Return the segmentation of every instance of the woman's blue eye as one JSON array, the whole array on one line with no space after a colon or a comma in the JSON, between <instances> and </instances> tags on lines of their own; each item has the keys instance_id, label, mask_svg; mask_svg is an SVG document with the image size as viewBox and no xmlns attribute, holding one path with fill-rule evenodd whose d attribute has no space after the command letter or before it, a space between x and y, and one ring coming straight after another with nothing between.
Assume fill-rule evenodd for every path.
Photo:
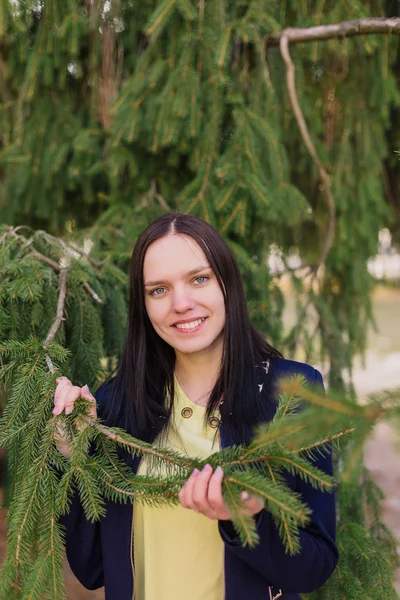
<instances>
[{"instance_id":1,"label":"woman's blue eye","mask_svg":"<svg viewBox=\"0 0 400 600\"><path fill-rule=\"evenodd\" d=\"M151 291L150 294L151 296L155 296L160 295L164 292L165 288L159 287L161 288L157 288Z\"/></svg>"},{"instance_id":2,"label":"woman's blue eye","mask_svg":"<svg viewBox=\"0 0 400 600\"><path fill-rule=\"evenodd\" d=\"M198 276L200 277L196 277L195 281L199 283L200 284L201 284L208 280L210 278L207 276ZM200 280L202 281L199 281Z\"/></svg>"}]
</instances>

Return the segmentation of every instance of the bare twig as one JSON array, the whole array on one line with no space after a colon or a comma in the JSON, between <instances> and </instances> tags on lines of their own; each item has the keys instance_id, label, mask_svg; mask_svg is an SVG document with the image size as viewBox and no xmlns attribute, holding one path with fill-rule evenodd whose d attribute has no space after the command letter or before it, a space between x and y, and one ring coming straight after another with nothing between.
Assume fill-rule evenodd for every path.
<instances>
[{"instance_id":1,"label":"bare twig","mask_svg":"<svg viewBox=\"0 0 400 600\"><path fill-rule=\"evenodd\" d=\"M332 39L342 39L362 35L387 34L400 35L400 17L394 17L392 18L365 18L349 21L344 21L336 24L324 25L306 28L287 28L280 32L272 33L268 35L267 44L268 47L280 46L282 37L286 37L290 44L302 43Z\"/></svg>"},{"instance_id":2,"label":"bare twig","mask_svg":"<svg viewBox=\"0 0 400 600\"><path fill-rule=\"evenodd\" d=\"M51 259L42 254L33 248L30 248L30 253L34 256L39 260L47 264L52 267L54 271L60 271L61 268L60 265Z\"/></svg>"},{"instance_id":3,"label":"bare twig","mask_svg":"<svg viewBox=\"0 0 400 600\"><path fill-rule=\"evenodd\" d=\"M102 300L95 291L89 284L89 283L85 281L83 284L84 288L88 291L95 301L100 304L104 304Z\"/></svg>"},{"instance_id":4,"label":"bare twig","mask_svg":"<svg viewBox=\"0 0 400 600\"><path fill-rule=\"evenodd\" d=\"M14 232L16 233L21 230L25 229L31 232L34 232L34 229L32 227L25 225L21 225L14 228L13 229Z\"/></svg>"},{"instance_id":5,"label":"bare twig","mask_svg":"<svg viewBox=\"0 0 400 600\"><path fill-rule=\"evenodd\" d=\"M116 97L118 87L118 83L116 79L117 69L117 61L115 49L116 43L116 34L115 27L111 24L103 23L102 42L102 61L99 96L99 116L104 129L108 129L110 125L110 108Z\"/></svg>"},{"instance_id":6,"label":"bare twig","mask_svg":"<svg viewBox=\"0 0 400 600\"><path fill-rule=\"evenodd\" d=\"M44 343L44 347L46 348L52 343L57 332L60 326L63 319L65 301L66 293L67 269L63 268L60 269L59 286L59 291L57 307L56 318L51 327L48 333Z\"/></svg>"},{"instance_id":7,"label":"bare twig","mask_svg":"<svg viewBox=\"0 0 400 600\"><path fill-rule=\"evenodd\" d=\"M155 178L152 178L151 185L151 191L153 195L158 201L163 208L168 211L172 210L161 194L157 191L157 187Z\"/></svg>"},{"instance_id":8,"label":"bare twig","mask_svg":"<svg viewBox=\"0 0 400 600\"><path fill-rule=\"evenodd\" d=\"M199 0L199 5L198 3L199 9L199 13L198 30L198 34L199 38L202 36L203 32L204 16L205 4L205 0Z\"/></svg>"},{"instance_id":9,"label":"bare twig","mask_svg":"<svg viewBox=\"0 0 400 600\"><path fill-rule=\"evenodd\" d=\"M273 91L273 87L270 75L269 67L267 61L267 57L266 59L267 52L266 52L268 44L268 34L262 38L258 34L256 27L254 27L255 32L257 36L260 55L260 59L263 70L264 78L269 91Z\"/></svg>"},{"instance_id":10,"label":"bare twig","mask_svg":"<svg viewBox=\"0 0 400 600\"><path fill-rule=\"evenodd\" d=\"M67 269L63 268L60 269L59 284L59 291L57 307L56 317L48 333L43 346L46 349L52 342L64 318L64 311L66 292ZM55 372L54 366L49 356L47 354L46 359L48 367L51 373Z\"/></svg>"},{"instance_id":11,"label":"bare twig","mask_svg":"<svg viewBox=\"0 0 400 600\"><path fill-rule=\"evenodd\" d=\"M91 256L86 252L74 243L75 242L69 241L67 244L62 238L54 236L43 230L37 230L35 234L41 236L50 244L61 245L66 252L73 255L75 253L89 261L95 268L100 269L103 265L93 260Z\"/></svg>"},{"instance_id":12,"label":"bare twig","mask_svg":"<svg viewBox=\"0 0 400 600\"><path fill-rule=\"evenodd\" d=\"M88 258L93 265L98 269L102 266L93 261L81 250L72 246L73 245L68 246L61 238L57 238L45 232L40 231L39 233L49 240L52 240L59 243L64 249L78 252L81 257ZM62 266L53 260L39 252L34 248L30 247L29 252L39 260L51 266L54 271L61 272L63 268ZM25 247L31 244L29 239L27 243L26 239L15 232L23 226L16 228L10 228L0 239L0 244L7 237L13 237L23 242L24 242ZM83 286L97 303L102 304L104 303L87 281L83 281Z\"/></svg>"},{"instance_id":13,"label":"bare twig","mask_svg":"<svg viewBox=\"0 0 400 600\"><path fill-rule=\"evenodd\" d=\"M282 57L286 65L287 72L286 74L287 86L292 107L300 132L309 153L316 167L319 171L327 201L328 215L328 221L324 244L321 253L317 267L316 272L323 266L333 244L335 231L335 205L328 174L318 157L315 147L311 139L297 96L295 85L295 68L289 52L289 39L286 35L282 35L280 39L280 49Z\"/></svg>"}]
</instances>

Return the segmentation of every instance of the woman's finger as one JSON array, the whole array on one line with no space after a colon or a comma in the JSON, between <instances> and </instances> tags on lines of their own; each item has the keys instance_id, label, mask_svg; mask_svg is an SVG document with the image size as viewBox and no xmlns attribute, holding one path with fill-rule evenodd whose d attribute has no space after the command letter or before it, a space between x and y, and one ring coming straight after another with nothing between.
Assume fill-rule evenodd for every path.
<instances>
[{"instance_id":1,"label":"woman's finger","mask_svg":"<svg viewBox=\"0 0 400 600\"><path fill-rule=\"evenodd\" d=\"M61 377L56 379L57 384L58 384L55 391L55 397L54 395L55 402L60 396L60 394L63 389L67 386L72 386L72 384L68 378L64 377Z\"/></svg>"},{"instance_id":2,"label":"woman's finger","mask_svg":"<svg viewBox=\"0 0 400 600\"><path fill-rule=\"evenodd\" d=\"M196 479L200 472L198 469L194 469L194 470L189 478L186 482L182 487L178 495L180 503L182 507L188 509L193 507L188 505L192 503L193 489Z\"/></svg>"},{"instance_id":3,"label":"woman's finger","mask_svg":"<svg viewBox=\"0 0 400 600\"><path fill-rule=\"evenodd\" d=\"M222 482L224 475L223 469L219 466L218 466L210 479L208 487L208 501L214 510L220 511L226 508L223 498L222 491Z\"/></svg>"},{"instance_id":4,"label":"woman's finger","mask_svg":"<svg viewBox=\"0 0 400 600\"><path fill-rule=\"evenodd\" d=\"M88 386L85 384L81 389L81 391L80 396L89 402L89 413L92 417L96 418L97 416L97 412L96 401L94 397L91 393Z\"/></svg>"},{"instance_id":5,"label":"woman's finger","mask_svg":"<svg viewBox=\"0 0 400 600\"><path fill-rule=\"evenodd\" d=\"M70 414L72 412L75 401L80 397L81 392L81 388L77 386L71 386L68 388L66 388L65 393L63 397L66 414Z\"/></svg>"},{"instance_id":6,"label":"woman's finger","mask_svg":"<svg viewBox=\"0 0 400 600\"><path fill-rule=\"evenodd\" d=\"M223 470L219 465L214 472L209 482L208 489L208 501L210 506L214 512L216 518L223 520L227 520L231 518L230 512L225 503L223 498L222 489L222 483L224 475Z\"/></svg>"},{"instance_id":7,"label":"woman's finger","mask_svg":"<svg viewBox=\"0 0 400 600\"><path fill-rule=\"evenodd\" d=\"M209 516L213 512L214 512L208 501L208 488L209 482L213 473L213 468L209 465L207 463L197 477L193 489L192 504L191 508Z\"/></svg>"},{"instance_id":8,"label":"woman's finger","mask_svg":"<svg viewBox=\"0 0 400 600\"><path fill-rule=\"evenodd\" d=\"M73 405L76 399L80 396L81 388L77 386L75 386L71 385L65 385L60 389L56 399L55 400L55 407L53 410L53 414L57 415L67 408L72 409L65 413L69 415L72 411Z\"/></svg>"},{"instance_id":9,"label":"woman's finger","mask_svg":"<svg viewBox=\"0 0 400 600\"><path fill-rule=\"evenodd\" d=\"M252 495L245 491L241 493L241 499L244 506L249 513L249 514L254 515L261 511L264 507L264 503L262 499L258 496Z\"/></svg>"}]
</instances>

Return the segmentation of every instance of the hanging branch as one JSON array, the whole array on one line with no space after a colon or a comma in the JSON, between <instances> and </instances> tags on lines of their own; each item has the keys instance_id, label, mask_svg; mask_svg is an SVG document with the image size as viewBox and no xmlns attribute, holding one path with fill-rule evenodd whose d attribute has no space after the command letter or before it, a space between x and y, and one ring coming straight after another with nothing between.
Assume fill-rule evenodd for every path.
<instances>
[{"instance_id":1,"label":"hanging branch","mask_svg":"<svg viewBox=\"0 0 400 600\"><path fill-rule=\"evenodd\" d=\"M8 237L12 237L22 242L24 246L28 248L31 255L32 255L42 262L51 266L54 271L61 273L64 268L59 264L32 247L33 238L27 240L26 238L17 234L16 231L26 226L20 226L16 228L10 227L0 239L0 243ZM88 258L82 251L75 246L68 246L62 238L57 238L45 232L39 231L36 233L41 234L49 241L50 240L58 243L65 251L69 251L77 253L82 257ZM93 289L87 281L82 281L83 286L98 304L103 304L103 301ZM101 265L91 262L95 268L100 268Z\"/></svg>"},{"instance_id":2,"label":"hanging branch","mask_svg":"<svg viewBox=\"0 0 400 600\"><path fill-rule=\"evenodd\" d=\"M391 34L400 35L400 18L365 18L336 24L306 28L286 28L282 32L266 35L266 48L279 45L281 54L286 66L286 77L287 87L293 111L302 137L308 151L320 175L327 203L328 222L323 247L313 275L313 281L325 263L334 241L336 221L335 212L335 203L331 188L330 178L325 168L319 158L315 147L309 133L307 125L298 100L295 83L295 67L290 55L289 44L331 39L342 39L359 35L374 34Z\"/></svg>"},{"instance_id":3,"label":"hanging branch","mask_svg":"<svg viewBox=\"0 0 400 600\"><path fill-rule=\"evenodd\" d=\"M99 304L103 304L103 301L93 289L87 281L83 281L83 286L97 303Z\"/></svg>"},{"instance_id":4,"label":"hanging branch","mask_svg":"<svg viewBox=\"0 0 400 600\"><path fill-rule=\"evenodd\" d=\"M267 47L275 47L280 46L282 36L287 38L290 44L304 43L332 39L337 39L341 40L347 38L362 35L374 35L379 34L396 35L400 35L400 17L395 17L391 18L362 18L357 20L345 21L335 24L324 25L306 28L287 28L280 32L272 33L267 36Z\"/></svg>"},{"instance_id":5,"label":"hanging branch","mask_svg":"<svg viewBox=\"0 0 400 600\"><path fill-rule=\"evenodd\" d=\"M66 291L67 269L63 267L60 271L59 286L59 294L57 306L56 318L52 325L50 329L43 345L45 349L52 343L57 332L62 322L63 318L65 299L66 295Z\"/></svg>"},{"instance_id":6,"label":"hanging branch","mask_svg":"<svg viewBox=\"0 0 400 600\"><path fill-rule=\"evenodd\" d=\"M60 269L59 286L59 293L57 307L56 317L50 329L43 345L44 349L47 349L49 345L53 342L55 336L63 320L66 291L67 269L65 268ZM46 355L46 362L48 366L51 373L55 372L54 366L49 356L50 355Z\"/></svg>"},{"instance_id":7,"label":"hanging branch","mask_svg":"<svg viewBox=\"0 0 400 600\"><path fill-rule=\"evenodd\" d=\"M350 465L354 473L365 432L371 428L373 420L396 410L396 400L384 403L384 412L312 393L297 386L282 394L274 420L260 426L251 445L224 448L203 460L187 457L156 444L148 444L129 435L120 428L108 427L88 414L89 400L78 399L72 414L52 416L56 371L61 373L70 353L54 341L66 314L67 281L74 282L74 263L67 268L57 265L57 278L50 276L48 283L57 294L56 314L40 338L23 337L0 344L0 378L7 380L8 398L0 423L0 447L8 447L15 487L8 513L8 551L0 577L0 598L6 600L42 597L45 589L53 600L63 598L62 586L63 540L57 517L69 510L71 492L78 488L83 510L88 519L95 520L105 513L105 501L132 502L136 499L159 506L177 503L179 490L195 468L201 469L207 461L214 468L220 466L224 469L223 496L242 544L256 545L258 540L254 519L245 513L240 497L243 490L261 497L277 522L285 551L293 555L300 550L299 530L307 525L310 510L285 483L281 473L286 472L323 491L330 491L335 482L322 470L318 458L337 440L352 432L358 446L351 442ZM23 237L17 239L19 252L13 252L10 267L4 264L3 275L10 280L25 253L33 249L31 240ZM125 455L145 457L151 467L146 476L134 475L126 460L121 459L120 450ZM59 431L72 449L68 461L57 451L56 440ZM93 279L100 286L104 271L93 270ZM301 398L305 398L311 408L299 412ZM99 312L99 307L85 298L92 310ZM5 304L6 318L12 311ZM56 555L49 548L57 548Z\"/></svg>"},{"instance_id":8,"label":"hanging branch","mask_svg":"<svg viewBox=\"0 0 400 600\"><path fill-rule=\"evenodd\" d=\"M156 198L162 207L162 208L168 212L171 212L172 210L161 194L157 189L157 183L155 178L153 177L151 181L151 192L154 198Z\"/></svg>"},{"instance_id":9,"label":"hanging branch","mask_svg":"<svg viewBox=\"0 0 400 600\"><path fill-rule=\"evenodd\" d=\"M329 177L317 154L315 147L311 139L305 119L300 107L296 91L295 82L295 67L290 55L289 48L289 39L288 35L284 34L280 38L280 49L282 57L286 65L286 78L287 86L292 107L300 132L308 151L314 163L320 174L321 179L323 183L323 188L326 196L328 213L328 221L324 244L314 275L318 272L320 268L324 265L327 257L333 245L335 232L335 203L331 189L331 185Z\"/></svg>"}]
</instances>

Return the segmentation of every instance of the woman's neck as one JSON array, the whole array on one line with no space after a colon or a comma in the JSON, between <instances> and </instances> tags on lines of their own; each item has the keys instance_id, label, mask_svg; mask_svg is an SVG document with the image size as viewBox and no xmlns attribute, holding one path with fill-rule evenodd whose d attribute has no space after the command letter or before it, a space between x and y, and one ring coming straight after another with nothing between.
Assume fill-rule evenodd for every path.
<instances>
[{"instance_id":1,"label":"woman's neck","mask_svg":"<svg viewBox=\"0 0 400 600\"><path fill-rule=\"evenodd\" d=\"M201 405L207 405L209 396L216 382L219 375L221 359L221 352L217 353L213 356L208 352L206 356L197 353L192 355L186 354L176 354L175 375L181 387L185 393L192 401Z\"/></svg>"}]
</instances>

